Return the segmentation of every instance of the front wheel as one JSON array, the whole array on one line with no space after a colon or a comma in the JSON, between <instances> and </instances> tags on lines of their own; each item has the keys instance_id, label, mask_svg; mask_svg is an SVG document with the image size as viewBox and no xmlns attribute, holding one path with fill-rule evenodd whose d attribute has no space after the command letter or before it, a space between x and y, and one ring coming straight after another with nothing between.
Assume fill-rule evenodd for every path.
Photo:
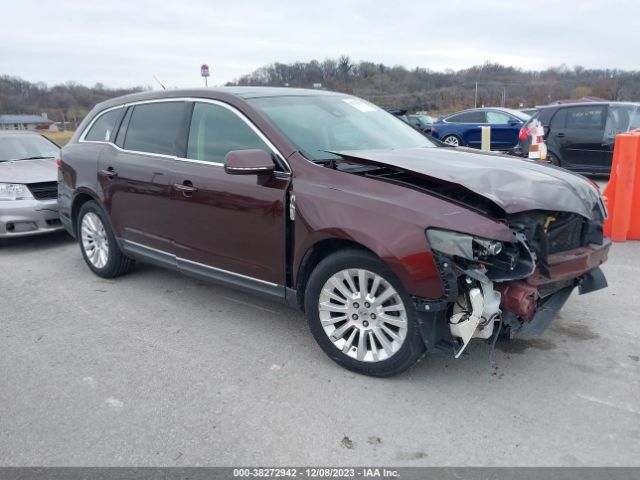
<instances>
[{"instance_id":1,"label":"front wheel","mask_svg":"<svg viewBox=\"0 0 640 480\"><path fill-rule=\"evenodd\" d=\"M418 329L416 314L412 307L411 301L404 288L392 271L374 255L364 251L350 249L334 253L319 263L310 276L305 293L305 308L310 329L316 340L328 356L343 367L361 374L380 377L395 375L407 369L419 360L426 351Z\"/></svg>"},{"instance_id":2,"label":"front wheel","mask_svg":"<svg viewBox=\"0 0 640 480\"><path fill-rule=\"evenodd\" d=\"M443 143L444 143L450 146L457 147L461 146L461 142L460 138L454 135L447 135L442 139Z\"/></svg>"},{"instance_id":3,"label":"front wheel","mask_svg":"<svg viewBox=\"0 0 640 480\"><path fill-rule=\"evenodd\" d=\"M547 155L547 161L551 164L560 167L561 165L560 161L558 157L552 153L548 152Z\"/></svg>"},{"instance_id":4,"label":"front wheel","mask_svg":"<svg viewBox=\"0 0 640 480\"><path fill-rule=\"evenodd\" d=\"M89 201L82 205L78 215L77 234L84 259L92 271L103 278L112 278L128 272L134 267L134 261L125 255L120 249L104 212L95 201Z\"/></svg>"}]
</instances>

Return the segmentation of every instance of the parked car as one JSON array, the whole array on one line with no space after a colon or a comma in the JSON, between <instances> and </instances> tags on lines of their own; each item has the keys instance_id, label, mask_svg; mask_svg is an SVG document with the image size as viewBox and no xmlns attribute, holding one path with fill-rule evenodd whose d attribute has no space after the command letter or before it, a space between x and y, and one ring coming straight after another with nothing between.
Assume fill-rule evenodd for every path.
<instances>
[{"instance_id":1,"label":"parked car","mask_svg":"<svg viewBox=\"0 0 640 480\"><path fill-rule=\"evenodd\" d=\"M640 127L640 103L607 102L564 104L541 107L536 115L524 125L519 134L519 141L514 153L527 157L531 139L528 130L529 122L539 120L544 129L549 161L555 165L576 171L587 173L609 173L612 165L613 149L616 135Z\"/></svg>"},{"instance_id":2,"label":"parked car","mask_svg":"<svg viewBox=\"0 0 640 480\"><path fill-rule=\"evenodd\" d=\"M27 131L0 131L0 238L17 237L53 232L63 229L59 219L57 205L57 171L55 160L59 155L59 146L39 134Z\"/></svg>"},{"instance_id":3,"label":"parked car","mask_svg":"<svg viewBox=\"0 0 640 480\"><path fill-rule=\"evenodd\" d=\"M441 148L402 121L362 99L327 91L269 88L233 87L221 89L145 92L106 101L92 109L61 154L59 204L63 225L78 239L85 262L95 274L109 279L130 272L136 261L149 262L207 280L213 280L285 302L304 311L312 334L329 357L344 367L366 375L389 376L407 369L427 352L444 351L459 357L472 338L490 338L505 329L519 335L543 331L577 285L582 294L607 286L599 266L606 258L611 242L602 235L604 205L598 190L584 178L557 168L502 155Z\"/></svg>"},{"instance_id":4,"label":"parked car","mask_svg":"<svg viewBox=\"0 0 640 480\"><path fill-rule=\"evenodd\" d=\"M466 146L480 149L481 143L481 126L491 126L491 141L490 145L492 150L510 150L517 145L520 129L530 117L520 111L500 108L482 108L461 111L442 118L433 124L431 132L432 136L451 146Z\"/></svg>"},{"instance_id":5,"label":"parked car","mask_svg":"<svg viewBox=\"0 0 640 480\"><path fill-rule=\"evenodd\" d=\"M437 119L433 117L428 115L418 114L414 114L410 115L407 115L407 119L410 124L417 128L424 133L430 133L433 125Z\"/></svg>"}]
</instances>

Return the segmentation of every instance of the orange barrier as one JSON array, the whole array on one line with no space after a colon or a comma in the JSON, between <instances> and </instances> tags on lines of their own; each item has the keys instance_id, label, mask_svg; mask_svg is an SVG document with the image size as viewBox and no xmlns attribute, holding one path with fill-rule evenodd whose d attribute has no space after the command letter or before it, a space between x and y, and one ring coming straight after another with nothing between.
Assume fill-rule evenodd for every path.
<instances>
[{"instance_id":1,"label":"orange barrier","mask_svg":"<svg viewBox=\"0 0 640 480\"><path fill-rule=\"evenodd\" d=\"M613 241L622 242L629 240L640 240L640 128L630 132L618 135L615 141L612 169L610 179L603 193L608 210L609 216L604 225L605 235L610 236Z\"/></svg>"}]
</instances>

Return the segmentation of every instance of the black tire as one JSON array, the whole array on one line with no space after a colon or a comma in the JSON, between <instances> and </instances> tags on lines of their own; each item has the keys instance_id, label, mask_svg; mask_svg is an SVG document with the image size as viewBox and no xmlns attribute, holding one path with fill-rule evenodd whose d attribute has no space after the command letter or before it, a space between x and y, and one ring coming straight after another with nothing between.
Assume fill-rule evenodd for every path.
<instances>
[{"instance_id":1,"label":"black tire","mask_svg":"<svg viewBox=\"0 0 640 480\"><path fill-rule=\"evenodd\" d=\"M403 286L394 273L379 259L374 255L364 250L352 249L345 249L332 254L321 261L312 272L306 286L305 295L305 310L310 329L315 339L328 356L342 367L361 374L378 377L387 377L401 373L416 363L425 353L425 347L418 328L417 316L410 298ZM406 312L407 324L406 336L397 351L384 360L370 361L363 361L350 357L331 341L321 322L319 308L320 296L326 282L337 273L347 269L364 269L381 277L392 286L400 297Z\"/></svg>"},{"instance_id":2,"label":"black tire","mask_svg":"<svg viewBox=\"0 0 640 480\"><path fill-rule=\"evenodd\" d=\"M135 261L125 255L120 249L106 215L100 206L95 201L88 201L81 207L77 217L76 230L77 237L83 257L91 270L97 275L104 278L114 278L129 272L135 267ZM102 224L107 239L108 251L106 263L102 266L96 266L90 259L84 246L82 228L84 217L90 214L93 214L98 217Z\"/></svg>"},{"instance_id":3,"label":"black tire","mask_svg":"<svg viewBox=\"0 0 640 480\"><path fill-rule=\"evenodd\" d=\"M459 146L463 146L463 142L462 142L461 138L456 135L447 135L441 139L444 144L454 147ZM449 143L453 141L457 142L457 144L451 143Z\"/></svg>"},{"instance_id":4,"label":"black tire","mask_svg":"<svg viewBox=\"0 0 640 480\"><path fill-rule=\"evenodd\" d=\"M548 152L547 155L547 161L551 164L555 166L561 167L562 166L559 158L554 154L550 152Z\"/></svg>"}]
</instances>

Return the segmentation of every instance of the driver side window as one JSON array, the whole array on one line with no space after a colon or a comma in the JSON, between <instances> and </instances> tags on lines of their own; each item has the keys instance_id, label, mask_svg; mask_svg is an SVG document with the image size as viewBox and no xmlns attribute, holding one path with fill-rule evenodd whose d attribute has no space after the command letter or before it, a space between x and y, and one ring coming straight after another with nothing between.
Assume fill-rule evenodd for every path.
<instances>
[{"instance_id":1,"label":"driver side window","mask_svg":"<svg viewBox=\"0 0 640 480\"><path fill-rule=\"evenodd\" d=\"M227 153L234 150L261 149L271 155L271 150L253 130L235 113L219 105L204 103L195 103L190 127L186 158L191 159L205 161L219 164L223 164Z\"/></svg>"},{"instance_id":2,"label":"driver side window","mask_svg":"<svg viewBox=\"0 0 640 480\"><path fill-rule=\"evenodd\" d=\"M509 124L509 122L512 118L508 114L501 112L491 111L486 112L487 118L487 123L492 124L505 125Z\"/></svg>"}]
</instances>

